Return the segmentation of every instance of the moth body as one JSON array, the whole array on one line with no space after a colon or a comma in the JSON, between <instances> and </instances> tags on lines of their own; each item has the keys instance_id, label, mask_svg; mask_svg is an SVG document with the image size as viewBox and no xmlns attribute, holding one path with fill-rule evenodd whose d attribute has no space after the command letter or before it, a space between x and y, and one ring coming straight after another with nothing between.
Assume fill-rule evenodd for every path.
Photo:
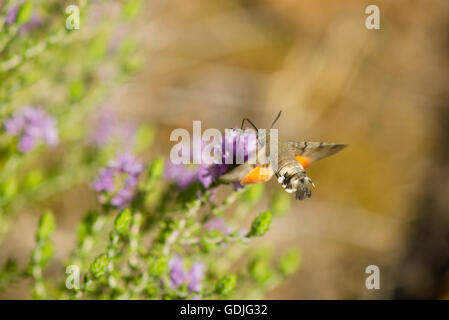
<instances>
[{"instance_id":1,"label":"moth body","mask_svg":"<svg viewBox=\"0 0 449 320\"><path fill-rule=\"evenodd\" d=\"M307 141L295 142L290 141L284 142L275 141L278 146L277 154L273 156L270 151L270 140L274 139L278 140L277 136L272 138L270 134L261 137L258 135L257 161L253 158L245 163L237 166L219 178L224 183L238 182L243 185L268 181L275 174L278 182L282 186L287 193L295 193L296 199L303 200L311 196L311 187L315 185L307 175L305 170L311 163L334 154L346 147L345 144L318 142L311 142ZM265 159L269 154L268 163L260 163L258 159ZM275 121L279 118L279 114Z\"/></svg>"}]
</instances>

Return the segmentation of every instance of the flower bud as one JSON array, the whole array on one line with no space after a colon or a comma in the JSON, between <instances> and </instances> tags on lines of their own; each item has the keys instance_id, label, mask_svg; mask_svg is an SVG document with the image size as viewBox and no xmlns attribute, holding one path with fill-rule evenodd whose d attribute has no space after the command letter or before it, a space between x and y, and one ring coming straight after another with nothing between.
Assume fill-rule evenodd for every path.
<instances>
[{"instance_id":1,"label":"flower bud","mask_svg":"<svg viewBox=\"0 0 449 320\"><path fill-rule=\"evenodd\" d=\"M279 262L279 268L282 273L286 276L292 275L296 272L300 265L300 254L298 250L294 249L290 249L290 250L283 254Z\"/></svg>"},{"instance_id":2,"label":"flower bud","mask_svg":"<svg viewBox=\"0 0 449 320\"><path fill-rule=\"evenodd\" d=\"M270 279L272 275L272 271L267 261L263 259L261 259L255 258L251 263L249 267L249 272L252 277L261 284Z\"/></svg>"},{"instance_id":3,"label":"flower bud","mask_svg":"<svg viewBox=\"0 0 449 320\"><path fill-rule=\"evenodd\" d=\"M265 211L267 212L262 213L255 218L253 222L251 227L251 231L249 232L248 237L255 236L263 236L268 230L270 226L272 215L270 211Z\"/></svg>"},{"instance_id":4,"label":"flower bud","mask_svg":"<svg viewBox=\"0 0 449 320\"><path fill-rule=\"evenodd\" d=\"M124 210L117 216L117 217L114 224L114 229L118 234L122 236L127 235L132 218L132 216L131 212L128 208Z\"/></svg>"},{"instance_id":5,"label":"flower bud","mask_svg":"<svg viewBox=\"0 0 449 320\"><path fill-rule=\"evenodd\" d=\"M108 261L106 254L101 254L103 255L98 256L90 266L89 270L95 278L99 278L103 276L104 276L107 267Z\"/></svg>"},{"instance_id":6,"label":"flower bud","mask_svg":"<svg viewBox=\"0 0 449 320\"><path fill-rule=\"evenodd\" d=\"M236 285L237 279L235 274L231 274L223 276L222 277L218 279L215 285L215 291L217 294L228 295L233 291Z\"/></svg>"}]
</instances>

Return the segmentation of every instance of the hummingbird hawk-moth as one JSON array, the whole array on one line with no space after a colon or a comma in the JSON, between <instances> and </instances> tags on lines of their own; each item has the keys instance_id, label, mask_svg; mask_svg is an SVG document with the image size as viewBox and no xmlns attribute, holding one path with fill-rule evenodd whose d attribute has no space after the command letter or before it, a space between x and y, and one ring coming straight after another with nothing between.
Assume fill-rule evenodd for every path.
<instances>
[{"instance_id":1,"label":"hummingbird hawk-moth","mask_svg":"<svg viewBox=\"0 0 449 320\"><path fill-rule=\"evenodd\" d=\"M305 170L311 163L334 154L346 147L348 145L335 143L317 142L302 141L298 142L287 141L287 142L280 141L278 144L278 150L277 165L273 166L273 158L265 164L261 164L256 161L248 161L233 168L228 172L221 176L220 180L225 183L238 182L243 185L265 182L271 179L273 175L276 175L279 185L280 183L287 193L295 193L296 199L303 200L311 196L311 186L314 186L313 182L307 175ZM257 154L268 152L270 135L268 133L265 139L258 139L259 147ZM242 128L245 121L248 121L258 133L258 129L249 119L245 118L242 122ZM271 125L273 126L280 117L281 111Z\"/></svg>"}]
</instances>

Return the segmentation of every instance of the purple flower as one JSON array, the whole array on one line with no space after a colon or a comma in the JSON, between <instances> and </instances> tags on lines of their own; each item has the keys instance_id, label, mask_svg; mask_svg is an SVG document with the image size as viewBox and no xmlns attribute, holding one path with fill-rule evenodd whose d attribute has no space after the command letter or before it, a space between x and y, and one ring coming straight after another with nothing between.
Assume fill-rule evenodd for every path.
<instances>
[{"instance_id":1,"label":"purple flower","mask_svg":"<svg viewBox=\"0 0 449 320\"><path fill-rule=\"evenodd\" d=\"M185 165L183 164L176 165L171 163L171 161L167 161L165 167L163 177L169 180L173 180L178 187L182 190L186 189L191 184L198 180L198 174L196 170L191 170L185 167Z\"/></svg>"},{"instance_id":2,"label":"purple flower","mask_svg":"<svg viewBox=\"0 0 449 320\"><path fill-rule=\"evenodd\" d=\"M224 164L213 164L215 165L207 166L201 165L198 169L198 179L202 184L205 188L207 188L213 183L216 178L226 172L228 168L228 165Z\"/></svg>"},{"instance_id":3,"label":"purple flower","mask_svg":"<svg viewBox=\"0 0 449 320\"><path fill-rule=\"evenodd\" d=\"M239 129L227 129L226 131L225 138L222 145L222 155L223 163L228 163L239 164L239 162L246 162L250 156L255 156L257 148L257 137L254 131L248 130L243 131Z\"/></svg>"},{"instance_id":4,"label":"purple flower","mask_svg":"<svg viewBox=\"0 0 449 320\"><path fill-rule=\"evenodd\" d=\"M211 185L215 178L224 173L227 169L227 165L214 165L210 166L202 165L198 166L196 169L192 169L186 168L186 166L182 164L176 165L173 164L169 161L167 161L165 167L164 174L164 178L174 181L179 188L179 189L184 190L193 183L199 180L203 186L207 188Z\"/></svg>"},{"instance_id":5,"label":"purple flower","mask_svg":"<svg viewBox=\"0 0 449 320\"><path fill-rule=\"evenodd\" d=\"M110 110L105 108L102 108L96 112L93 120L94 124L94 130L89 138L89 142L97 146L101 146L106 144L110 141L114 128L116 124L116 118L114 114Z\"/></svg>"},{"instance_id":6,"label":"purple flower","mask_svg":"<svg viewBox=\"0 0 449 320\"><path fill-rule=\"evenodd\" d=\"M229 168L229 164L235 163L239 161L243 162L248 160L251 155L255 155L257 144L256 134L245 132L241 130L232 129L227 131L225 138L220 141L214 142L208 142L213 144L211 149L214 154L217 152L222 157L216 162L223 162L210 165L204 164L199 165L196 170L190 170L186 168L184 164L175 165L167 161L164 173L164 178L174 181L181 190L186 188L194 182L199 181L205 188L209 188L217 178L225 173ZM237 182L234 186L234 191L243 186ZM201 152L203 151L206 146L203 142Z\"/></svg>"},{"instance_id":7,"label":"purple flower","mask_svg":"<svg viewBox=\"0 0 449 320\"><path fill-rule=\"evenodd\" d=\"M240 228L238 231L238 233L241 237L245 237L248 233L248 230L244 228Z\"/></svg>"},{"instance_id":8,"label":"purple flower","mask_svg":"<svg viewBox=\"0 0 449 320\"><path fill-rule=\"evenodd\" d=\"M191 292L197 292L201 290L201 282L204 278L205 264L203 263L194 263L191 268L189 272L188 279L188 290Z\"/></svg>"},{"instance_id":9,"label":"purple flower","mask_svg":"<svg viewBox=\"0 0 449 320\"><path fill-rule=\"evenodd\" d=\"M37 13L33 13L32 17L30 19L27 23L20 27L19 32L21 34L23 34L28 33L28 32L41 24L41 20Z\"/></svg>"},{"instance_id":10,"label":"purple flower","mask_svg":"<svg viewBox=\"0 0 449 320\"><path fill-rule=\"evenodd\" d=\"M250 156L254 156L257 149L257 141L255 133L251 131L249 132L236 129L227 130L224 139L216 143L216 147L221 152L222 162L208 166L201 166L198 170L198 178L205 188L208 188L215 180L218 177L225 173L229 168L229 164L235 164L242 163L248 160ZM234 190L237 190L241 185L238 183L234 185Z\"/></svg>"},{"instance_id":11,"label":"purple flower","mask_svg":"<svg viewBox=\"0 0 449 320\"><path fill-rule=\"evenodd\" d=\"M24 34L28 32L41 24L42 21L37 12L34 12L28 22L23 25L19 28L19 32L20 34ZM20 9L21 3L24 1L19 1L19 3L10 8L5 17L5 24L12 24L16 21L18 13Z\"/></svg>"},{"instance_id":12,"label":"purple flower","mask_svg":"<svg viewBox=\"0 0 449 320\"><path fill-rule=\"evenodd\" d=\"M185 271L182 259L178 256L175 256L171 259L170 264L170 278L172 286L176 288L183 284L187 279L188 276L186 271Z\"/></svg>"},{"instance_id":13,"label":"purple flower","mask_svg":"<svg viewBox=\"0 0 449 320\"><path fill-rule=\"evenodd\" d=\"M208 221L204 224L204 228L208 231L214 230L218 230L222 232L225 235L231 233L231 229L229 228L224 220L225 219L220 218L216 217L218 218L214 218Z\"/></svg>"},{"instance_id":14,"label":"purple flower","mask_svg":"<svg viewBox=\"0 0 449 320\"><path fill-rule=\"evenodd\" d=\"M132 155L124 153L116 161L110 161L107 167L100 170L99 176L93 183L93 189L100 193L99 199L103 204L109 200L110 205L120 208L128 204L132 199L134 195L134 191L138 183L139 174L143 171L143 166Z\"/></svg>"},{"instance_id":15,"label":"purple flower","mask_svg":"<svg viewBox=\"0 0 449 320\"><path fill-rule=\"evenodd\" d=\"M128 143L132 138L135 132L135 127L132 123L128 122L122 122L118 120L117 116L112 108L108 106L106 106L98 109L95 113L92 120L92 125L93 129L91 134L88 139L88 142L95 146L100 147L105 145L115 140L117 140L123 144Z\"/></svg>"},{"instance_id":16,"label":"purple flower","mask_svg":"<svg viewBox=\"0 0 449 320\"><path fill-rule=\"evenodd\" d=\"M20 138L18 146L19 151L23 152L23 153L32 151L36 146L41 141L50 146L56 146L58 143L58 133L55 119L42 109L31 107L26 107L17 112L12 117L8 118L4 121L4 125L5 129L9 134L17 136Z\"/></svg>"},{"instance_id":17,"label":"purple flower","mask_svg":"<svg viewBox=\"0 0 449 320\"><path fill-rule=\"evenodd\" d=\"M206 222L204 225L205 230L208 231L214 230L218 230L222 232L224 236L228 235L233 232L237 231L237 234L241 237L243 241L247 241L246 235L248 234L248 230L241 228L237 230L228 226L226 223L224 219L216 217ZM224 243L221 245L225 245Z\"/></svg>"},{"instance_id":18,"label":"purple flower","mask_svg":"<svg viewBox=\"0 0 449 320\"><path fill-rule=\"evenodd\" d=\"M170 266L170 280L172 287L176 288L187 282L187 287L190 292L197 292L201 290L201 281L204 279L205 267L204 263L194 263L188 273L184 267L184 263L182 259L176 254L171 260L169 264Z\"/></svg>"},{"instance_id":19,"label":"purple flower","mask_svg":"<svg viewBox=\"0 0 449 320\"><path fill-rule=\"evenodd\" d=\"M112 36L109 44L108 51L112 53L113 53L119 50L120 46L123 42L123 41L128 35L130 31L128 27L123 26L123 25L116 29L116 30Z\"/></svg>"},{"instance_id":20,"label":"purple flower","mask_svg":"<svg viewBox=\"0 0 449 320\"><path fill-rule=\"evenodd\" d=\"M5 17L5 23L8 24L13 24L15 21L16 20L19 9L19 5L15 5L8 11Z\"/></svg>"}]
</instances>

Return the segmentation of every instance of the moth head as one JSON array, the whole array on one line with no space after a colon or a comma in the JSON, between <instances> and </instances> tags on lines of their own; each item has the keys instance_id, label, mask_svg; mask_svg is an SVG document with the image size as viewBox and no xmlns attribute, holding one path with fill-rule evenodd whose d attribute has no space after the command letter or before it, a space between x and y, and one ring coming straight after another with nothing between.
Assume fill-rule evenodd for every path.
<instances>
[{"instance_id":1,"label":"moth head","mask_svg":"<svg viewBox=\"0 0 449 320\"><path fill-rule=\"evenodd\" d=\"M296 177L294 182L292 183L295 187L296 192L295 193L296 199L301 200L312 197L311 196L311 186L313 186L313 183L311 179L304 174L304 176Z\"/></svg>"},{"instance_id":2,"label":"moth head","mask_svg":"<svg viewBox=\"0 0 449 320\"><path fill-rule=\"evenodd\" d=\"M312 180L306 175L304 171L300 171L291 175L280 176L277 181L282 185L286 192L291 193L295 193L296 199L301 200L311 197L311 186L313 186Z\"/></svg>"}]
</instances>

